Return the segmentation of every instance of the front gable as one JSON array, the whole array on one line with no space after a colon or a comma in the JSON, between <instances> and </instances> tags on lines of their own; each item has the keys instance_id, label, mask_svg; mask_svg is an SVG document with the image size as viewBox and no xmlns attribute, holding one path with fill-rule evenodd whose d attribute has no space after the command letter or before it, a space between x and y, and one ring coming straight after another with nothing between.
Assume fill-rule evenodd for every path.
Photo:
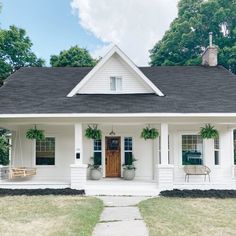
<instances>
[{"instance_id":1,"label":"front gable","mask_svg":"<svg viewBox=\"0 0 236 236\"><path fill-rule=\"evenodd\" d=\"M162 92L146 77L120 49L116 46L114 46L89 73L85 76L67 96L71 97L77 94L127 94L154 93L160 96L164 96ZM115 79L119 80L119 89L113 89L112 80L117 80Z\"/></svg>"}]
</instances>

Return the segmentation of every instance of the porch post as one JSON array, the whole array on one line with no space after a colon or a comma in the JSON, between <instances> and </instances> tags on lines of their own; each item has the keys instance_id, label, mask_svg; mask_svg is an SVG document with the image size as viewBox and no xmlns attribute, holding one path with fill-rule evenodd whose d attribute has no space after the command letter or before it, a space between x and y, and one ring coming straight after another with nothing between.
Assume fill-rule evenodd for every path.
<instances>
[{"instance_id":1,"label":"porch post","mask_svg":"<svg viewBox=\"0 0 236 236\"><path fill-rule=\"evenodd\" d=\"M160 190L173 189L173 165L170 165L168 159L168 124L166 123L161 123L161 164L158 165L158 188L159 186Z\"/></svg>"},{"instance_id":2,"label":"porch post","mask_svg":"<svg viewBox=\"0 0 236 236\"><path fill-rule=\"evenodd\" d=\"M168 165L168 124L164 123L162 123L161 126L161 165Z\"/></svg>"},{"instance_id":3,"label":"porch post","mask_svg":"<svg viewBox=\"0 0 236 236\"><path fill-rule=\"evenodd\" d=\"M83 163L83 132L82 125L81 123L78 123L74 124L74 140L75 144L74 155L74 164L71 165L71 188L76 189L84 189L84 188L86 184L87 169L87 165Z\"/></svg>"}]
</instances>

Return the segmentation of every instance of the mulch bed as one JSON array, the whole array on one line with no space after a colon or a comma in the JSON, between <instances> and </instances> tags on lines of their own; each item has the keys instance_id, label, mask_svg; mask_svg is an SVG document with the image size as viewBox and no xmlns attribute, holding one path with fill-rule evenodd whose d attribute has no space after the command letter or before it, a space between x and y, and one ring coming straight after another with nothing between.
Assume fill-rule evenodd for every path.
<instances>
[{"instance_id":1,"label":"mulch bed","mask_svg":"<svg viewBox=\"0 0 236 236\"><path fill-rule=\"evenodd\" d=\"M82 190L77 190L68 188L60 189L52 189L48 188L44 189L6 189L0 188L0 196L18 196L23 195L32 196L51 195L84 195L86 191Z\"/></svg>"},{"instance_id":2,"label":"mulch bed","mask_svg":"<svg viewBox=\"0 0 236 236\"><path fill-rule=\"evenodd\" d=\"M175 189L173 190L168 190L160 192L160 196L169 197L190 198L236 198L236 190L213 190L215 189L207 190L183 190Z\"/></svg>"}]
</instances>

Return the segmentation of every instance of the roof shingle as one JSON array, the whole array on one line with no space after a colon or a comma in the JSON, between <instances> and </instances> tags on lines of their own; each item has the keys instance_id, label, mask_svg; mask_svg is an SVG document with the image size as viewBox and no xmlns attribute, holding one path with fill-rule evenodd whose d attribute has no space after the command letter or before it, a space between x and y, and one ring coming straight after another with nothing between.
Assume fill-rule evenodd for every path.
<instances>
[{"instance_id":1,"label":"roof shingle","mask_svg":"<svg viewBox=\"0 0 236 236\"><path fill-rule=\"evenodd\" d=\"M22 68L9 77L4 86L0 87L0 114L16 114L61 113L236 113L236 76L221 66L214 67L192 66L164 66L160 67L140 67L141 71L164 93L164 98L153 94L135 94L107 95L103 94L79 95L70 98L66 97L67 95L77 84L92 68L72 68L68 67L60 68L39 68L35 67L29 68Z\"/></svg>"}]
</instances>

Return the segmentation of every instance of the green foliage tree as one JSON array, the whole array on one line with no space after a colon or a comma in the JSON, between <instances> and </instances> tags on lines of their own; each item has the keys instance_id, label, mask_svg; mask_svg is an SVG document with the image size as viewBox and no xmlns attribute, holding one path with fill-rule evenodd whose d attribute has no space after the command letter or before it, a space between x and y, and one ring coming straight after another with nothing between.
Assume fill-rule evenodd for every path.
<instances>
[{"instance_id":1,"label":"green foliage tree","mask_svg":"<svg viewBox=\"0 0 236 236\"><path fill-rule=\"evenodd\" d=\"M154 66L165 65L199 65L201 62L201 55L209 44L208 36L209 32L213 32L213 43L219 47L219 63L229 69L236 73L236 0L180 0L178 7L178 16L171 24L170 29L166 32L164 36L150 51L150 58L151 60L150 65Z\"/></svg>"},{"instance_id":2,"label":"green foliage tree","mask_svg":"<svg viewBox=\"0 0 236 236\"><path fill-rule=\"evenodd\" d=\"M93 59L87 50L76 45L76 46L71 47L69 50L64 50L59 53L59 55L52 55L50 59L50 63L52 67L64 67L68 66L73 67L88 67L93 66L96 64L96 60Z\"/></svg>"},{"instance_id":3,"label":"green foliage tree","mask_svg":"<svg viewBox=\"0 0 236 236\"><path fill-rule=\"evenodd\" d=\"M39 58L32 52L31 48L33 44L30 40L30 38L26 35L26 31L24 29L18 28L15 26L10 26L9 29L1 29L0 32L0 81L3 80L16 70L21 67L36 66L44 66L44 60Z\"/></svg>"},{"instance_id":4,"label":"green foliage tree","mask_svg":"<svg viewBox=\"0 0 236 236\"><path fill-rule=\"evenodd\" d=\"M8 165L9 163L9 149L10 145L8 143L6 136L6 130L2 129L0 129L0 165Z\"/></svg>"}]
</instances>

